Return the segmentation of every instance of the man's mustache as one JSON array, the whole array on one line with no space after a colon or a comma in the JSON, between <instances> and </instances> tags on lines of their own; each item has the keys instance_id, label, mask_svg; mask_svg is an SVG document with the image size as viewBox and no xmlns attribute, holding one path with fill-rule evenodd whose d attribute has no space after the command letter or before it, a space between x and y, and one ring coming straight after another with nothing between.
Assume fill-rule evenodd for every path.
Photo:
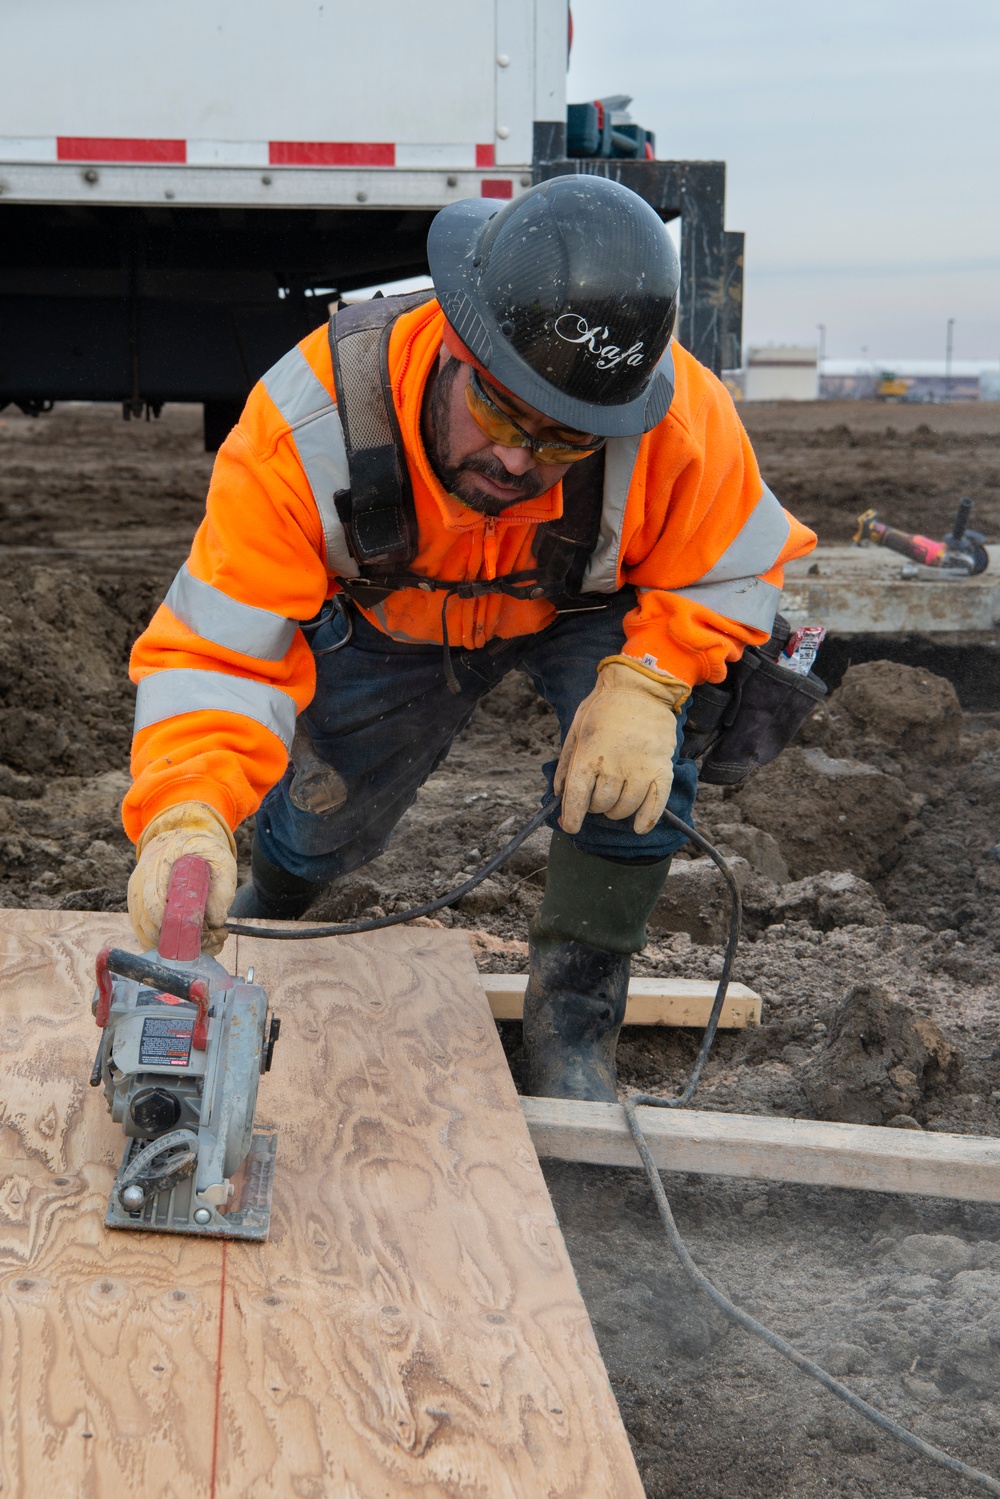
<instances>
[{"instance_id":1,"label":"man's mustache","mask_svg":"<svg viewBox=\"0 0 1000 1499\"><path fill-rule=\"evenodd\" d=\"M537 498L547 487L538 472L530 472L523 474L511 474L498 458L490 455L472 455L459 465L459 472L469 472L479 474L502 486L516 490L521 499Z\"/></svg>"}]
</instances>

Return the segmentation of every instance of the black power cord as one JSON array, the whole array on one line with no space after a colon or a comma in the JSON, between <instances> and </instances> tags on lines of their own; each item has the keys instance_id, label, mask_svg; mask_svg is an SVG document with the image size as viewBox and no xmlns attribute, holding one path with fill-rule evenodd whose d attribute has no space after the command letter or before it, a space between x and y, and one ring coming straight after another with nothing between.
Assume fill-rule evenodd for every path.
<instances>
[{"instance_id":1,"label":"black power cord","mask_svg":"<svg viewBox=\"0 0 1000 1499\"><path fill-rule=\"evenodd\" d=\"M430 915L458 901L498 869L552 813L559 805L559 797L548 796L539 809L503 848L461 885L427 903L387 916L361 921L306 927L291 922L281 927L260 926L243 922L225 922L225 929L230 933L273 940L298 940L357 934L381 929ZM680 824L687 831L686 825Z\"/></svg>"},{"instance_id":2,"label":"black power cord","mask_svg":"<svg viewBox=\"0 0 1000 1499\"><path fill-rule=\"evenodd\" d=\"M730 867L716 849L701 835L668 812L665 817L673 826L687 833L689 840L710 856L726 879L732 904L732 915L723 966L706 1030L686 1086L680 1095L670 1099L648 1094L635 1094L624 1102L624 1111L629 1130L646 1174L669 1243L693 1285L733 1323L754 1334L884 1432L893 1437L918 1454L959 1475L989 1493L1000 1497L1000 1482L923 1440L883 1413L877 1410L782 1338L725 1297L695 1263L677 1227L660 1175L636 1114L638 1107L677 1108L685 1106L694 1094L715 1037L732 972L742 924L741 897Z\"/></svg>"},{"instance_id":3,"label":"black power cord","mask_svg":"<svg viewBox=\"0 0 1000 1499\"><path fill-rule=\"evenodd\" d=\"M727 884L733 909L722 969L704 1036L684 1090L676 1098L666 1099L656 1095L638 1094L626 1100L623 1112L651 1188L669 1244L697 1290L709 1299L731 1322L758 1337L880 1429L939 1466L962 1477L1000 1499L1000 1482L923 1440L863 1400L792 1345L730 1301L697 1267L676 1225L661 1178L638 1119L637 1107L683 1108L694 1095L717 1032L739 944L742 922L742 906L739 888L725 859L704 836L667 810L663 818L716 864ZM560 798L551 794L514 837L463 884L425 904L392 915L362 921L306 927L292 921L281 927L260 926L245 922L226 922L227 932L273 940L299 940L364 933L411 921L454 904L494 872L558 807Z\"/></svg>"},{"instance_id":4,"label":"black power cord","mask_svg":"<svg viewBox=\"0 0 1000 1499\"><path fill-rule=\"evenodd\" d=\"M808 1374L870 1422L920 1455L930 1459L941 1467L962 1476L988 1493L1000 1496L1000 1482L982 1471L972 1467L920 1438L869 1404L777 1334L726 1298L696 1265L677 1228L660 1176L635 1112L636 1098L625 1103L626 1119L653 1193L667 1238L684 1270L697 1289L713 1303L731 1322L756 1335L802 1371Z\"/></svg>"}]
</instances>

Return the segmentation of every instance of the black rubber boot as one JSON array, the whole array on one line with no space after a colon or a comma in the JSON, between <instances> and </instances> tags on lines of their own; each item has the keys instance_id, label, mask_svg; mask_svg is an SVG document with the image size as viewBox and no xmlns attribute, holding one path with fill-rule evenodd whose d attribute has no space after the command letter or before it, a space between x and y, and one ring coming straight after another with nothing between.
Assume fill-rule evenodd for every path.
<instances>
[{"instance_id":1,"label":"black rubber boot","mask_svg":"<svg viewBox=\"0 0 1000 1499\"><path fill-rule=\"evenodd\" d=\"M523 1026L525 1066L524 1087L528 1095L617 1102L615 1053L625 1011L630 968L630 955L603 951L580 942L564 941L543 948L531 943L529 983L525 994Z\"/></svg>"},{"instance_id":2,"label":"black rubber boot","mask_svg":"<svg viewBox=\"0 0 1000 1499\"><path fill-rule=\"evenodd\" d=\"M239 887L230 908L229 915L237 919L247 917L287 920L299 918L327 886L297 877L264 859L254 836L251 855L251 881Z\"/></svg>"},{"instance_id":3,"label":"black rubber boot","mask_svg":"<svg viewBox=\"0 0 1000 1499\"><path fill-rule=\"evenodd\" d=\"M647 918L660 893L670 865L670 858L639 863L620 863L580 852L567 835L556 829L550 846L545 896L529 930L529 976L523 1011L524 1087L529 1095L617 1102L616 1047L626 1005L631 953L643 949Z\"/></svg>"}]
</instances>

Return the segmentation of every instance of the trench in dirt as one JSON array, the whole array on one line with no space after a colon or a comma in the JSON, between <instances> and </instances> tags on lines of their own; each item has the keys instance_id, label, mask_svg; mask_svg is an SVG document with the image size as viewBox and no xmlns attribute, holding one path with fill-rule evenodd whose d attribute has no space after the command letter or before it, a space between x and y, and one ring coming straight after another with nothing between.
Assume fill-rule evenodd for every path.
<instances>
[{"instance_id":1,"label":"trench in dirt","mask_svg":"<svg viewBox=\"0 0 1000 1499\"><path fill-rule=\"evenodd\" d=\"M960 690L933 669L949 662L908 656L907 663L857 659L792 749L738 792L703 789L698 825L736 859L749 925L735 974L764 996L764 1026L720 1039L698 1098L703 1108L1000 1135L997 956L1000 945L1000 716L997 699ZM121 423L117 409L68 405L39 420L0 416L0 905L121 910L132 857L116 812L126 781L132 691L124 671L129 646L165 591L199 519L212 460L200 452L200 410L169 407L159 423ZM699 1263L736 1299L920 1434L986 1469L1000 1470L1000 1212L990 1208L685 1176L667 1179L679 1222ZM672 1262L640 1174L551 1163L545 1170L649 1496L954 1495L962 1486L905 1454L697 1301ZM974 496L978 527L1000 540L1000 408L828 404L743 408L767 481L827 542L847 540L857 511L875 503L892 522L939 535L963 492ZM499 845L538 806L541 761L554 753L553 716L517 676L494 692L408 814L388 852L320 901L311 915L333 919L401 908L434 895ZM716 876L701 859L678 858L634 971L709 978L719 974L726 913ZM501 874L440 919L472 930L481 967L523 970L525 927L544 882L545 835L536 834ZM619 1050L623 1086L668 1094L681 1086L699 1037L686 1031L627 1031ZM517 1078L518 1026L500 1027Z\"/></svg>"}]
</instances>

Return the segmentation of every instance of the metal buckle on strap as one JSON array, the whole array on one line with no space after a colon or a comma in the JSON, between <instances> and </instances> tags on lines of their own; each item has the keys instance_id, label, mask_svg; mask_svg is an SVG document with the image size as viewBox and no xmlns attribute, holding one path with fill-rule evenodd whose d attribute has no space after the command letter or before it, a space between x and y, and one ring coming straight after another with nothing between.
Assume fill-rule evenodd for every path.
<instances>
[{"instance_id":1,"label":"metal buckle on strap","mask_svg":"<svg viewBox=\"0 0 1000 1499\"><path fill-rule=\"evenodd\" d=\"M556 614L566 614L584 612L600 612L610 607L611 597L605 602L599 602L577 601L569 599L563 601L557 600L551 600Z\"/></svg>"}]
</instances>

